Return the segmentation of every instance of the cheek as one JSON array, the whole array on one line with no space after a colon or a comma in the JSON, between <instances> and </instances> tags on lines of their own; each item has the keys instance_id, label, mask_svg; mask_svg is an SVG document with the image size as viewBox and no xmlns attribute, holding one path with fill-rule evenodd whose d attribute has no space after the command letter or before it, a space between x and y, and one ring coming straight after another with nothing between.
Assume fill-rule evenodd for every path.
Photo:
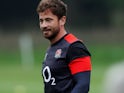
<instances>
[{"instance_id":1,"label":"cheek","mask_svg":"<svg viewBox=\"0 0 124 93\"><path fill-rule=\"evenodd\" d=\"M41 29L41 23L39 21L39 25Z\"/></svg>"},{"instance_id":2,"label":"cheek","mask_svg":"<svg viewBox=\"0 0 124 93\"><path fill-rule=\"evenodd\" d=\"M62 20L59 20L59 25L62 26L63 24Z\"/></svg>"},{"instance_id":3,"label":"cheek","mask_svg":"<svg viewBox=\"0 0 124 93\"><path fill-rule=\"evenodd\" d=\"M41 31L42 29L41 24L39 24Z\"/></svg>"}]
</instances>

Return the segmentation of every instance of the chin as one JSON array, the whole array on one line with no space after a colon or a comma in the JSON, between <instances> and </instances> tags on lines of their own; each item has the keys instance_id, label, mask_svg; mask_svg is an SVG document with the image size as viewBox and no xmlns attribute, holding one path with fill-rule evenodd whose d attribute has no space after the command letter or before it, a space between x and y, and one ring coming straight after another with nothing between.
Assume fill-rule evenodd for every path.
<instances>
[{"instance_id":1,"label":"chin","mask_svg":"<svg viewBox=\"0 0 124 93\"><path fill-rule=\"evenodd\" d=\"M48 38L52 37L50 35L46 34L43 35L43 36L48 39Z\"/></svg>"},{"instance_id":2,"label":"chin","mask_svg":"<svg viewBox=\"0 0 124 93\"><path fill-rule=\"evenodd\" d=\"M50 36L43 36L47 39L50 39L52 37Z\"/></svg>"}]
</instances>

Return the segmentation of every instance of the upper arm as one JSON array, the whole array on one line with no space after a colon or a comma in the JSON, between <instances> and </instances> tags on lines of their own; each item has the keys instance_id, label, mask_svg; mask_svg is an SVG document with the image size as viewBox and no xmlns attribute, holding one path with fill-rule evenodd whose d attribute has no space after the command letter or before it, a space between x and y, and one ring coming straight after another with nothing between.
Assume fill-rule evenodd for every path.
<instances>
[{"instance_id":1,"label":"upper arm","mask_svg":"<svg viewBox=\"0 0 124 93\"><path fill-rule=\"evenodd\" d=\"M75 42L77 43L72 44L69 49L68 51L67 58L68 63L69 67L70 70L72 74L75 74L80 72L89 71L91 70L91 57L89 56L91 56L88 50L83 43L79 42Z\"/></svg>"}]
</instances>

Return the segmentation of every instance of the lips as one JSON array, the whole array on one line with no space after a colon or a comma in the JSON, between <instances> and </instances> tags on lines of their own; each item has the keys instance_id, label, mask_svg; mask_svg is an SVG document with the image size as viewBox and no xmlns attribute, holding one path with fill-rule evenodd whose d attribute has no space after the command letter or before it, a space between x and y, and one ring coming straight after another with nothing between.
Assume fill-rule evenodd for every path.
<instances>
[{"instance_id":1,"label":"lips","mask_svg":"<svg viewBox=\"0 0 124 93\"><path fill-rule=\"evenodd\" d=\"M44 34L46 34L50 31L43 31Z\"/></svg>"},{"instance_id":2,"label":"lips","mask_svg":"<svg viewBox=\"0 0 124 93\"><path fill-rule=\"evenodd\" d=\"M50 29L47 29L42 31L44 32L42 33L46 34L52 30Z\"/></svg>"}]
</instances>

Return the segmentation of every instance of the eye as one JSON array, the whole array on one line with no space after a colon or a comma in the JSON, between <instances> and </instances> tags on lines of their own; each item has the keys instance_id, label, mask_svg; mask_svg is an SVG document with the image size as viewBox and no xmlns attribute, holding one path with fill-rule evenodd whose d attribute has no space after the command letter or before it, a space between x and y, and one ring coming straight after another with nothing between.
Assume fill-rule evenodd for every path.
<instances>
[{"instance_id":1,"label":"eye","mask_svg":"<svg viewBox=\"0 0 124 93\"><path fill-rule=\"evenodd\" d=\"M54 19L49 18L46 19L47 22L50 22Z\"/></svg>"},{"instance_id":2,"label":"eye","mask_svg":"<svg viewBox=\"0 0 124 93\"><path fill-rule=\"evenodd\" d=\"M38 20L40 21L38 22L43 23L43 20L41 19Z\"/></svg>"}]
</instances>

